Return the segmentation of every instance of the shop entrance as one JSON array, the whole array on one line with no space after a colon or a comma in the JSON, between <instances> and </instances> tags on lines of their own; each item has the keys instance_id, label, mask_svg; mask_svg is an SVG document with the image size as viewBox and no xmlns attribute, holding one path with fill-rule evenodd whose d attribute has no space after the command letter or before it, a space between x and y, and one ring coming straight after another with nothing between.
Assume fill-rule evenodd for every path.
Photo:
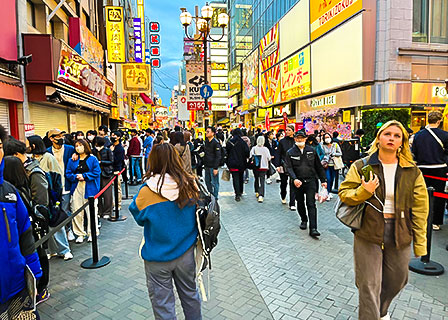
<instances>
[{"instance_id":1,"label":"shop entrance","mask_svg":"<svg viewBox=\"0 0 448 320\"><path fill-rule=\"evenodd\" d=\"M427 124L427 114L425 111L421 112L414 112L416 111L412 112L411 121L411 128L413 131L415 133L419 131L421 127L425 127Z\"/></svg>"}]
</instances>

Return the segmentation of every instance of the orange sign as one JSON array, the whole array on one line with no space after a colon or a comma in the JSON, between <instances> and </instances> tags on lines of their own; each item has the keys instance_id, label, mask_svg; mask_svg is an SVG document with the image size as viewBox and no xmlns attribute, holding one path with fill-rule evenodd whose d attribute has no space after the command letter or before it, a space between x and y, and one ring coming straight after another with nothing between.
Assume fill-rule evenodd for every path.
<instances>
[{"instance_id":1,"label":"orange sign","mask_svg":"<svg viewBox=\"0 0 448 320\"><path fill-rule=\"evenodd\" d=\"M362 9L362 0L310 0L310 12L311 34L311 40L315 39L332 29L343 22Z\"/></svg>"}]
</instances>

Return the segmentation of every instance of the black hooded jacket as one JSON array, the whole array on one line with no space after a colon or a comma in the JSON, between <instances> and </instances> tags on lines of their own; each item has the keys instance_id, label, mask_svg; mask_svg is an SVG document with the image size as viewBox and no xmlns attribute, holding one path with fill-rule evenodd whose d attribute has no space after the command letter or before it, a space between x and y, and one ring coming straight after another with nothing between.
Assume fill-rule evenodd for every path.
<instances>
[{"instance_id":1,"label":"black hooded jacket","mask_svg":"<svg viewBox=\"0 0 448 320\"><path fill-rule=\"evenodd\" d=\"M226 164L229 169L233 169L244 170L247 168L247 163L249 156L250 151L248 146L246 142L241 138L241 132L239 128L236 128L233 133L233 138L228 141L226 145L227 154L228 156Z\"/></svg>"},{"instance_id":2,"label":"black hooded jacket","mask_svg":"<svg viewBox=\"0 0 448 320\"><path fill-rule=\"evenodd\" d=\"M284 169L285 167L285 161L288 150L291 149L294 145L294 138L292 137L285 137L279 141L278 150L278 155L279 159L276 161L279 166L283 165Z\"/></svg>"}]
</instances>

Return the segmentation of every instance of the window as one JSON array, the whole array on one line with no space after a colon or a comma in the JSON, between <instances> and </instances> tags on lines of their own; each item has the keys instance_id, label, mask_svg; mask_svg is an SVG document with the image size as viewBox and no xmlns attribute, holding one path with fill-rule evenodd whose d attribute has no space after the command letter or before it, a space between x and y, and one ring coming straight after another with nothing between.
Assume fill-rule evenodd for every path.
<instances>
[{"instance_id":1,"label":"window","mask_svg":"<svg viewBox=\"0 0 448 320\"><path fill-rule=\"evenodd\" d=\"M27 23L35 28L36 26L35 10L35 6L33 2L29 0L27 0Z\"/></svg>"},{"instance_id":2,"label":"window","mask_svg":"<svg viewBox=\"0 0 448 320\"><path fill-rule=\"evenodd\" d=\"M448 0L413 0L413 42L437 43L448 44Z\"/></svg>"}]
</instances>

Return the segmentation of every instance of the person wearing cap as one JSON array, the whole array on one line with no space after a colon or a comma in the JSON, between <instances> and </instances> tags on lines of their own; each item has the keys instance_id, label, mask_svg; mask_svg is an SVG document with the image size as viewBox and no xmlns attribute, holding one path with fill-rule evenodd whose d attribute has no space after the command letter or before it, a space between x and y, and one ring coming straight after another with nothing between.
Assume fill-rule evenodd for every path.
<instances>
[{"instance_id":1,"label":"person wearing cap","mask_svg":"<svg viewBox=\"0 0 448 320\"><path fill-rule=\"evenodd\" d=\"M287 186L289 184L290 192L289 203L289 207L291 211L296 211L295 198L295 194L292 190L294 189L292 180L288 176L285 166L285 161L288 150L294 146L294 125L287 125L285 133L285 137L280 140L278 146L278 166L277 171L279 172L281 181L280 186L280 192L282 204L286 204ZM288 182L289 178L289 183Z\"/></svg>"},{"instance_id":2,"label":"person wearing cap","mask_svg":"<svg viewBox=\"0 0 448 320\"><path fill-rule=\"evenodd\" d=\"M297 210L301 218L300 230L306 230L309 220L310 236L314 237L321 236L317 229L317 210L315 202L315 195L317 191L316 177L319 177L322 187L326 188L327 184L325 171L317 154L314 148L306 144L306 133L303 129L298 131L294 135L295 145L286 152L285 163L286 170L292 181L297 203ZM306 195L306 204L305 202Z\"/></svg>"}]
</instances>

